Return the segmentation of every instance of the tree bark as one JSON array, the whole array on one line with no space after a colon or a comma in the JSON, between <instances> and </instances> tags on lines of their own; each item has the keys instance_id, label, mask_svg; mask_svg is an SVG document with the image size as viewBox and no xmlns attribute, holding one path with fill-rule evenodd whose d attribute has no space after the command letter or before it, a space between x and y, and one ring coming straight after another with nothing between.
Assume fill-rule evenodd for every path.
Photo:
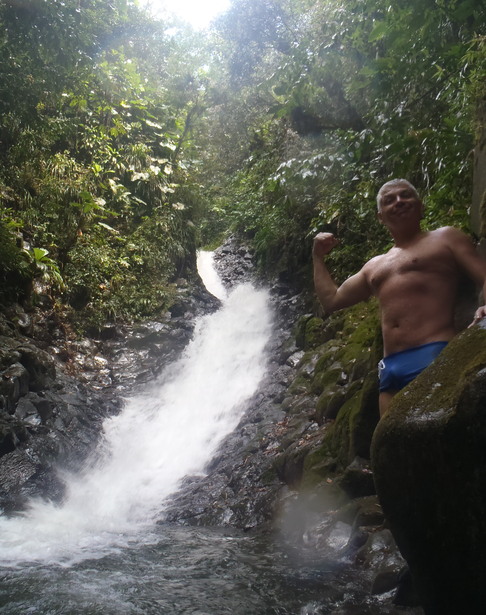
<instances>
[{"instance_id":1,"label":"tree bark","mask_svg":"<svg viewBox=\"0 0 486 615\"><path fill-rule=\"evenodd\" d=\"M476 145L474 152L473 191L473 197L471 214L473 231L477 234L480 240L479 249L482 255L486 258L486 92L478 103L478 129Z\"/></svg>"}]
</instances>

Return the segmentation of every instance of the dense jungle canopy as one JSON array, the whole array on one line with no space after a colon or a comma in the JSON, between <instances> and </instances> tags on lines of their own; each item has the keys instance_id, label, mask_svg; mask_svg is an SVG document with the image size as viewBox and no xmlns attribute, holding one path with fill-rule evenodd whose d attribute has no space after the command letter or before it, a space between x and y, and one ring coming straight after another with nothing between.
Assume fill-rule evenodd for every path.
<instances>
[{"instance_id":1,"label":"dense jungle canopy","mask_svg":"<svg viewBox=\"0 0 486 615\"><path fill-rule=\"evenodd\" d=\"M382 182L397 176L409 178L426 197L428 227L452 223L468 230L473 190L474 149L484 136L486 88L486 12L483 0L233 0L229 10L201 32L173 19L155 19L134 0L0 0L0 303L47 298L80 328L109 320L131 320L155 314L170 307L177 279L193 275L195 248L216 243L229 231L251 240L262 271L307 283L310 244L316 230L333 230L341 239L341 246L331 258L338 277L347 275L369 257L382 251L390 240L375 221L375 193Z\"/></svg>"}]
</instances>

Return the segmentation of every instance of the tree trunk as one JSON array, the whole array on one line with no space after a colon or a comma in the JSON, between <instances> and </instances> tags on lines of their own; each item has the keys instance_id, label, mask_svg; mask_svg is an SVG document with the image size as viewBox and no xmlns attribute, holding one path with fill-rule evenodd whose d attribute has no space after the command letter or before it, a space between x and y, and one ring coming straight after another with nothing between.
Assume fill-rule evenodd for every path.
<instances>
[{"instance_id":1,"label":"tree trunk","mask_svg":"<svg viewBox=\"0 0 486 615\"><path fill-rule=\"evenodd\" d=\"M478 133L474 155L473 194L472 211L471 211L473 231L478 235L480 240L479 249L482 255L486 258L486 92L478 102Z\"/></svg>"}]
</instances>

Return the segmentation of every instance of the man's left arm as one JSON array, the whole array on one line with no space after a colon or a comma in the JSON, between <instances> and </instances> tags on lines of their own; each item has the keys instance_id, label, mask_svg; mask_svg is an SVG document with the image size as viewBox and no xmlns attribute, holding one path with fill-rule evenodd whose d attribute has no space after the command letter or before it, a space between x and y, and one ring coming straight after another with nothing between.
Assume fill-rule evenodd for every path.
<instances>
[{"instance_id":1,"label":"man's left arm","mask_svg":"<svg viewBox=\"0 0 486 615\"><path fill-rule=\"evenodd\" d=\"M486 261L482 259L469 237L459 230L452 227L446 227L447 238L448 244L459 264L471 278L482 290L482 299L483 305L479 306L475 313L471 326L486 317Z\"/></svg>"}]
</instances>

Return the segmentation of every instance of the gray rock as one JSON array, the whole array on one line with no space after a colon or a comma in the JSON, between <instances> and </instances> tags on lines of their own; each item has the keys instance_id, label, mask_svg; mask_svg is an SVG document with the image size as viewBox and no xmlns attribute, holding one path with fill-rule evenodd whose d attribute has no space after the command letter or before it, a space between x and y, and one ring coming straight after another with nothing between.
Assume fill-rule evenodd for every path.
<instances>
[{"instance_id":1,"label":"gray rock","mask_svg":"<svg viewBox=\"0 0 486 615\"><path fill-rule=\"evenodd\" d=\"M389 413L380 422L373 438L372 457L376 487L387 519L401 551L408 563L426 615L454 615L467 611L468 615L484 615L486 600L486 375L486 331L477 326L456 337L432 365L396 397Z\"/></svg>"},{"instance_id":2,"label":"gray rock","mask_svg":"<svg viewBox=\"0 0 486 615\"><path fill-rule=\"evenodd\" d=\"M11 414L14 410L15 405L22 396L28 393L30 377L27 369L20 363L14 363L0 374L0 393L6 398L6 410Z\"/></svg>"}]
</instances>

